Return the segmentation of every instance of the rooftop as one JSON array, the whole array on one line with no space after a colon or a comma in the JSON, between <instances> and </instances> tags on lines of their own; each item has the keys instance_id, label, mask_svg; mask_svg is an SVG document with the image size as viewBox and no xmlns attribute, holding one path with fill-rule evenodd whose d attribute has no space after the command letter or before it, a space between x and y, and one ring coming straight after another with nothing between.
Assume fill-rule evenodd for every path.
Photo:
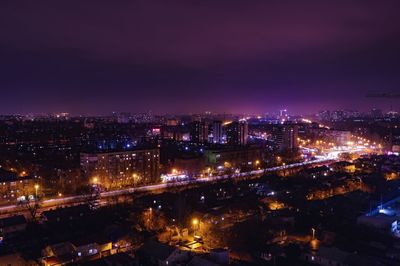
<instances>
[{"instance_id":1,"label":"rooftop","mask_svg":"<svg viewBox=\"0 0 400 266\"><path fill-rule=\"evenodd\" d=\"M0 219L0 228L12 226L24 224L26 223L26 220L24 216L22 215L15 215L17 216L13 216Z\"/></svg>"}]
</instances>

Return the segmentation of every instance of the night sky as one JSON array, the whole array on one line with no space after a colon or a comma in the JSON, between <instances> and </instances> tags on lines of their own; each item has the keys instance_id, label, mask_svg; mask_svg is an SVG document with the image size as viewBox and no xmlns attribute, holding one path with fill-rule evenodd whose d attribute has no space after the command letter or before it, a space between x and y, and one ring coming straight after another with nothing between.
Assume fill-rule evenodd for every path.
<instances>
[{"instance_id":1,"label":"night sky","mask_svg":"<svg viewBox=\"0 0 400 266\"><path fill-rule=\"evenodd\" d=\"M65 111L75 114L106 114L112 111L125 111L138 112L151 110L156 113L213 111L220 112L268 112L287 107L291 113L308 113L322 109L345 108L367 110L373 107L389 108L390 100L365 98L365 94L371 92L400 92L400 1L236 1L232 0L222 1L57 1L0 1L0 82L1 98L0 113L32 113ZM399 101L391 103L399 105Z\"/></svg>"}]
</instances>

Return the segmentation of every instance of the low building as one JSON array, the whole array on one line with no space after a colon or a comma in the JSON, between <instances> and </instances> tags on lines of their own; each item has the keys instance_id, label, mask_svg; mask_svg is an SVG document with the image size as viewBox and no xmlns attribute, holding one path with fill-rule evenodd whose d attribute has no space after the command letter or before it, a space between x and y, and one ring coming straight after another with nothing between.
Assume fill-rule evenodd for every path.
<instances>
[{"instance_id":1,"label":"low building","mask_svg":"<svg viewBox=\"0 0 400 266\"><path fill-rule=\"evenodd\" d=\"M26 229L27 223L26 218L22 215L15 215L17 216L13 216L0 219L0 236L5 238L10 236L18 232L24 231Z\"/></svg>"},{"instance_id":2,"label":"low building","mask_svg":"<svg viewBox=\"0 0 400 266\"><path fill-rule=\"evenodd\" d=\"M20 176L13 172L7 171L1 168L0 169L0 201L15 201L21 197L25 197L31 195L35 195L35 179L31 176Z\"/></svg>"},{"instance_id":3,"label":"low building","mask_svg":"<svg viewBox=\"0 0 400 266\"><path fill-rule=\"evenodd\" d=\"M345 264L346 259L347 259L350 254L350 253L343 251L333 247L334 248L326 247L321 247L315 252L307 253L303 255L303 258L306 262L319 265L328 266L344 266L349 264Z\"/></svg>"},{"instance_id":4,"label":"low building","mask_svg":"<svg viewBox=\"0 0 400 266\"><path fill-rule=\"evenodd\" d=\"M317 167L314 167L306 169L302 172L303 175L307 177L314 178L326 176L330 175L331 172L329 167L325 166L321 166Z\"/></svg>"},{"instance_id":5,"label":"low building","mask_svg":"<svg viewBox=\"0 0 400 266\"><path fill-rule=\"evenodd\" d=\"M156 266L160 266L173 265L180 262L187 262L189 259L189 253L185 251L180 250L174 247L160 243L156 241L148 241L138 250L137 255L140 265Z\"/></svg>"},{"instance_id":6,"label":"low building","mask_svg":"<svg viewBox=\"0 0 400 266\"><path fill-rule=\"evenodd\" d=\"M210 251L210 255L213 260L214 261L220 264L226 265L229 264L229 250L227 249L221 248L217 248L215 249L211 249Z\"/></svg>"},{"instance_id":7,"label":"low building","mask_svg":"<svg viewBox=\"0 0 400 266\"><path fill-rule=\"evenodd\" d=\"M111 255L113 246L111 241L107 238L100 235L91 236L71 241L72 245L73 245L79 260L91 259L105 257Z\"/></svg>"},{"instance_id":8,"label":"low building","mask_svg":"<svg viewBox=\"0 0 400 266\"><path fill-rule=\"evenodd\" d=\"M333 171L338 172L354 173L356 169L355 165L356 164L345 161L339 161L341 162L337 162L330 165L330 167Z\"/></svg>"},{"instance_id":9,"label":"low building","mask_svg":"<svg viewBox=\"0 0 400 266\"><path fill-rule=\"evenodd\" d=\"M13 254L0 255L0 265L3 266L31 266L38 265L34 262L25 260L20 254L16 253L11 253Z\"/></svg>"},{"instance_id":10,"label":"low building","mask_svg":"<svg viewBox=\"0 0 400 266\"><path fill-rule=\"evenodd\" d=\"M84 204L75 206L70 207L60 208L54 210L44 211L41 216L43 221L50 223L67 222L65 221L77 220L83 217L84 216L89 215L91 211L88 205Z\"/></svg>"},{"instance_id":11,"label":"low building","mask_svg":"<svg viewBox=\"0 0 400 266\"><path fill-rule=\"evenodd\" d=\"M375 229L384 233L389 234L395 233L398 229L398 217L394 216L389 216L385 214L381 213L372 216L369 216L365 215L358 217L357 222L358 225L361 225L369 227Z\"/></svg>"},{"instance_id":12,"label":"low building","mask_svg":"<svg viewBox=\"0 0 400 266\"><path fill-rule=\"evenodd\" d=\"M42 250L42 264L46 266L53 266L66 265L72 263L79 262L83 262L93 260L95 260L112 255L112 248L113 246L111 241L101 236L95 236L91 236L76 240L68 242L64 242L48 246Z\"/></svg>"},{"instance_id":13,"label":"low building","mask_svg":"<svg viewBox=\"0 0 400 266\"><path fill-rule=\"evenodd\" d=\"M227 163L231 166L230 167L238 168L242 166L250 166L258 162L262 161L263 155L262 148L253 146L238 146L236 147L224 147L207 149L204 154L206 162L206 166L216 167L223 166Z\"/></svg>"},{"instance_id":14,"label":"low building","mask_svg":"<svg viewBox=\"0 0 400 266\"><path fill-rule=\"evenodd\" d=\"M205 169L205 165L204 158L199 156L195 156L197 157L186 157L176 158L173 164L173 169L178 169L188 176L198 176Z\"/></svg>"},{"instance_id":15,"label":"low building","mask_svg":"<svg viewBox=\"0 0 400 266\"><path fill-rule=\"evenodd\" d=\"M53 266L66 265L73 262L77 261L77 254L75 249L73 245L69 242L64 242L52 245L51 245L42 250L42 257L41 261L44 266Z\"/></svg>"},{"instance_id":16,"label":"low building","mask_svg":"<svg viewBox=\"0 0 400 266\"><path fill-rule=\"evenodd\" d=\"M84 263L80 263L79 265L84 266L134 266L138 265L136 259L132 257L125 253L118 253L116 254L96 260L90 261Z\"/></svg>"},{"instance_id":17,"label":"low building","mask_svg":"<svg viewBox=\"0 0 400 266\"><path fill-rule=\"evenodd\" d=\"M218 266L221 264L218 264L207 258L205 258L198 256L194 256L189 262L187 265L190 266Z\"/></svg>"}]
</instances>

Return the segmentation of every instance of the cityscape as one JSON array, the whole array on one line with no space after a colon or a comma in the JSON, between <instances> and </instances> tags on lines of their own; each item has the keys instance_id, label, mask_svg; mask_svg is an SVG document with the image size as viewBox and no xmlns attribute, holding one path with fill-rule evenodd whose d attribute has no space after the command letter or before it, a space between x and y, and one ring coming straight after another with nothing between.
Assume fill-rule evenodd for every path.
<instances>
[{"instance_id":1,"label":"cityscape","mask_svg":"<svg viewBox=\"0 0 400 266\"><path fill-rule=\"evenodd\" d=\"M261 2L228 1L214 2L129 2L83 1L78 5L62 1L0 3L0 22L7 24L0 38L0 87L2 98L0 109L0 266L126 266L228 266L268 265L273 266L383 266L400 265L400 79L399 71L400 19L396 1L329 3L315 1Z\"/></svg>"}]
</instances>

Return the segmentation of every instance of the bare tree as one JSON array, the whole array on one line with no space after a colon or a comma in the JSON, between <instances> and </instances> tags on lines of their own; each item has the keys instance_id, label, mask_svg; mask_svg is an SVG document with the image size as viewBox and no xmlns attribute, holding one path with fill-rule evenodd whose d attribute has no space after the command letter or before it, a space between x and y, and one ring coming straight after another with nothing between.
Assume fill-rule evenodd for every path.
<instances>
[{"instance_id":1,"label":"bare tree","mask_svg":"<svg viewBox=\"0 0 400 266\"><path fill-rule=\"evenodd\" d=\"M86 196L85 201L87 205L88 205L90 209L94 209L98 207L100 196L100 191L98 189L94 188L92 188Z\"/></svg>"},{"instance_id":2,"label":"bare tree","mask_svg":"<svg viewBox=\"0 0 400 266\"><path fill-rule=\"evenodd\" d=\"M25 210L26 209L29 212L31 220L34 222L37 222L37 218L38 210L40 209L41 205L40 199L38 198L33 199L35 200L26 200L22 202L21 203L21 204Z\"/></svg>"}]
</instances>

